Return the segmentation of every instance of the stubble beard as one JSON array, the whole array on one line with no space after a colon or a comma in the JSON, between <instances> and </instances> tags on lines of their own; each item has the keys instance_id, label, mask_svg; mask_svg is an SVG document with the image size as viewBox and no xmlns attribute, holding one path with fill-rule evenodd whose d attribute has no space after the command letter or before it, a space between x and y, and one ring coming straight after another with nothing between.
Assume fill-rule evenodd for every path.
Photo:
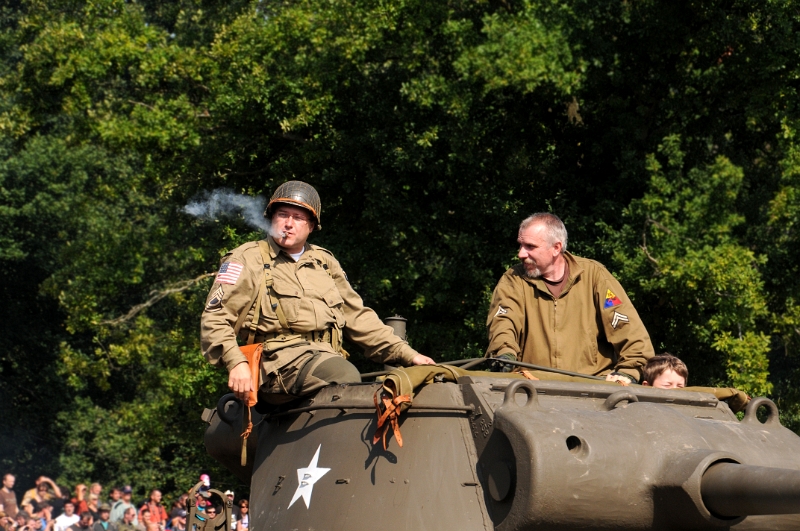
<instances>
[{"instance_id":1,"label":"stubble beard","mask_svg":"<svg viewBox=\"0 0 800 531\"><path fill-rule=\"evenodd\" d=\"M540 269L536 267L533 261L529 259L524 259L523 263L525 271L525 275L529 278L540 278L542 275ZM526 266L533 266L533 269L530 269Z\"/></svg>"}]
</instances>

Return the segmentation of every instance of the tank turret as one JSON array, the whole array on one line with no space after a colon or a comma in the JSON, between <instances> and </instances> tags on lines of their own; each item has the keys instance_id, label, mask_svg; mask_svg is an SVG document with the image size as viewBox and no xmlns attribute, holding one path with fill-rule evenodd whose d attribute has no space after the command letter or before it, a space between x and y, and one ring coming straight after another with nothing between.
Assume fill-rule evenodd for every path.
<instances>
[{"instance_id":1,"label":"tank turret","mask_svg":"<svg viewBox=\"0 0 800 531\"><path fill-rule=\"evenodd\" d=\"M205 442L211 454L250 482L253 529L292 529L365 530L390 522L397 528L427 530L549 530L800 529L800 437L779 424L777 407L764 397L750 401L741 422L726 404L710 393L586 382L511 379L484 372L462 372L458 378L434 376L416 390L411 407L401 415L397 434L389 430L386 447L373 437L378 427L376 400L384 390L381 382L330 386L306 401L259 416L246 468L239 463L241 408L231 395L221 400L216 413L205 413L210 423ZM767 410L763 423L756 414L763 406Z\"/></svg>"}]
</instances>

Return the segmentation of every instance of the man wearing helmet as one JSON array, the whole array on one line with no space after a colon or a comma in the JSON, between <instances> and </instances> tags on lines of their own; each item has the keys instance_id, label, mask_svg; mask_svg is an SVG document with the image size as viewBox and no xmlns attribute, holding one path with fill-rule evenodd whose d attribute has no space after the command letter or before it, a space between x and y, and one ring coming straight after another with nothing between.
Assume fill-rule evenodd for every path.
<instances>
[{"instance_id":1,"label":"man wearing helmet","mask_svg":"<svg viewBox=\"0 0 800 531\"><path fill-rule=\"evenodd\" d=\"M276 188L264 214L270 221L269 235L264 240L246 243L226 255L209 294L201 319L201 344L206 359L213 365L224 365L229 372L228 384L238 399L245 400L251 389L251 371L237 339L244 344L264 343L259 393L259 399L275 405L312 393L330 383L360 382L359 372L346 360L347 354L342 347L343 336L364 349L366 357L376 361L404 365L434 364L433 360L417 352L393 333L363 301L350 285L341 267L330 251L306 242L311 232L320 229L321 202L315 188L301 181L289 181Z\"/></svg>"}]
</instances>

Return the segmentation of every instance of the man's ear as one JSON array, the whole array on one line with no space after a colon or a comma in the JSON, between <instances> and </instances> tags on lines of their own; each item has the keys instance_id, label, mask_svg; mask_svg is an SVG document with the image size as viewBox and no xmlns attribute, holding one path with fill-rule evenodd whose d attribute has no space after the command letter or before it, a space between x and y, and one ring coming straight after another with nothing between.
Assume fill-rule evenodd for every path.
<instances>
[{"instance_id":1,"label":"man's ear","mask_svg":"<svg viewBox=\"0 0 800 531\"><path fill-rule=\"evenodd\" d=\"M553 245L553 249L554 253L553 256L557 256L557 255L562 253L563 247L563 243L561 242L557 242Z\"/></svg>"}]
</instances>

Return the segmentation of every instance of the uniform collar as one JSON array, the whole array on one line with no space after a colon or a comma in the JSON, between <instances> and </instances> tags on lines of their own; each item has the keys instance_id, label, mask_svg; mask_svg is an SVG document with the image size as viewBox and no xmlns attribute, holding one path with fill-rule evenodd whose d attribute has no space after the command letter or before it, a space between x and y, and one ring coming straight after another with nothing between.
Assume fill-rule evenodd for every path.
<instances>
[{"instance_id":1,"label":"uniform collar","mask_svg":"<svg viewBox=\"0 0 800 531\"><path fill-rule=\"evenodd\" d=\"M569 266L569 279L559 298L563 297L577 280L584 270L575 259L575 258L570 252L565 252L564 256ZM525 275L524 265L520 264L517 266L520 275L525 281L533 285L540 291L552 298L552 296L544 281L540 278L531 278Z\"/></svg>"},{"instance_id":2,"label":"uniform collar","mask_svg":"<svg viewBox=\"0 0 800 531\"><path fill-rule=\"evenodd\" d=\"M275 258L282 253L287 257L291 259L291 257L287 251L276 243L274 239L270 235L265 239L269 244L271 252L271 258ZM305 253L311 250L311 245L306 241L304 245L304 253L300 260L302 261L305 256Z\"/></svg>"},{"instance_id":3,"label":"uniform collar","mask_svg":"<svg viewBox=\"0 0 800 531\"><path fill-rule=\"evenodd\" d=\"M279 246L271 236L266 239L270 245L271 257L274 261L282 252L283 256L288 260L294 263L294 259L290 256L286 250ZM319 262L314 252L314 246L307 242L304 245L304 251L302 255L296 263L298 266L307 262Z\"/></svg>"}]
</instances>

